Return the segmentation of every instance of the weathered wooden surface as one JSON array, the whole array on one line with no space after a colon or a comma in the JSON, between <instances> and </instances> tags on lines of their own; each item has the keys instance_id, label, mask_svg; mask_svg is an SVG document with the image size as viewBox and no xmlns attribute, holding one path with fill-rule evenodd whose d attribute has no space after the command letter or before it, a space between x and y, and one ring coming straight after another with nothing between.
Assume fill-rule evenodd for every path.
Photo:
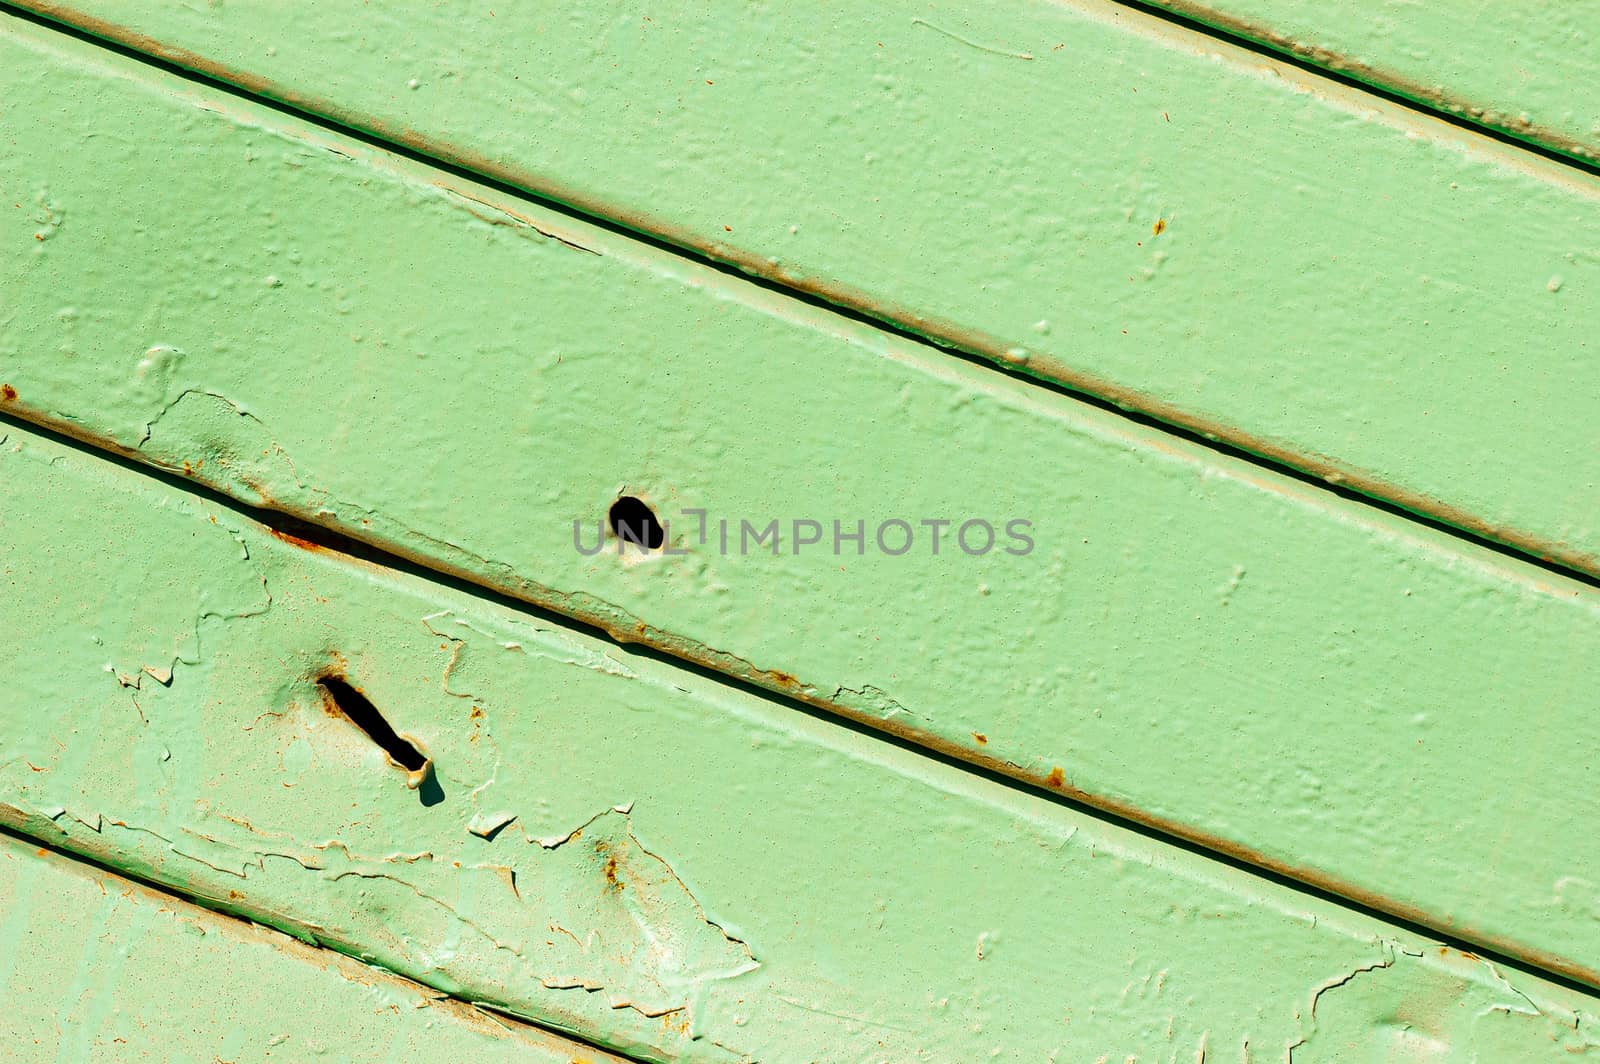
<instances>
[{"instance_id":1,"label":"weathered wooden surface","mask_svg":"<svg viewBox=\"0 0 1600 1064\"><path fill-rule=\"evenodd\" d=\"M348 1062L594 1064L621 1059L512 1021L505 1021L332 951L314 949L274 931L215 914L119 876L71 861L9 836L0 836L0 1037L5 1059L16 1064L51 1061L230 1062L335 1060Z\"/></svg>"},{"instance_id":2,"label":"weathered wooden surface","mask_svg":"<svg viewBox=\"0 0 1600 1064\"><path fill-rule=\"evenodd\" d=\"M968 3L876 0L754 9L732 0L647 16L616 2L568 6L296 1L267 6L32 0L22 5L842 303L1597 574L1600 567L1600 454L1593 337L1600 310L1597 178L1117 4L1080 0ZM1579 109L1597 83L1593 49L1537 50L1552 71L1582 70L1553 91ZM1500 48L1494 20L1478 28L1484 49ZM1429 24L1458 17L1459 5L1439 5Z\"/></svg>"},{"instance_id":3,"label":"weathered wooden surface","mask_svg":"<svg viewBox=\"0 0 1600 1064\"><path fill-rule=\"evenodd\" d=\"M495 194L29 28L0 43L2 182L22 205L0 215L4 284L0 362L5 408L357 537L740 677L1591 981L1600 958L1592 885L1600 838L1571 830L1571 797L1589 787L1600 636L1594 590L1121 419L603 232L527 210ZM677 556L577 552L621 491L640 494L669 519ZM975 517L1000 526L998 544L980 558L959 548L956 525ZM833 522L866 522L864 550L831 543ZM818 520L825 542L794 552L793 519ZM1033 551L1013 556L1004 523L1032 520ZM777 554L740 534L775 519L784 538ZM917 546L899 555L901 531L873 534L885 520L907 521ZM950 520L938 555L920 521ZM708 510L704 544L684 508ZM733 523L725 552L717 522Z\"/></svg>"},{"instance_id":4,"label":"weathered wooden surface","mask_svg":"<svg viewBox=\"0 0 1600 1064\"><path fill-rule=\"evenodd\" d=\"M648 1059L763 1060L1199 1059L1350 1059L1350 1046L1386 1052L1423 1044L1468 1059L1565 1060L1600 1031L1593 998L1460 953L1342 907L1091 818L1067 807L438 584L284 540L232 510L17 429L0 446L0 623L18 644L0 700L0 815L12 827L461 996L552 1023ZM393 728L432 758L432 782L417 789L349 719L330 709L315 681L334 671L362 690Z\"/></svg>"},{"instance_id":5,"label":"weathered wooden surface","mask_svg":"<svg viewBox=\"0 0 1600 1064\"><path fill-rule=\"evenodd\" d=\"M1600 5L1566 0L1451 0L1447 3L1419 3L1414 0L1368 0L1317 5L1298 0L1146 0L1216 28L1288 53L1437 109L1591 162L1600 161Z\"/></svg>"}]
</instances>

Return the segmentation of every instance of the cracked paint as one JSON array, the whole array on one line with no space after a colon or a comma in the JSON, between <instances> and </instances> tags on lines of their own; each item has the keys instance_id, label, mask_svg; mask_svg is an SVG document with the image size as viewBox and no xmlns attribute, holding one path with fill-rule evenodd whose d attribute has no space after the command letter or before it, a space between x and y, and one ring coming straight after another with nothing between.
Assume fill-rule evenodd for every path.
<instances>
[{"instance_id":1,"label":"cracked paint","mask_svg":"<svg viewBox=\"0 0 1600 1064\"><path fill-rule=\"evenodd\" d=\"M620 1059L528 1026L492 1019L469 1005L327 950L313 949L270 930L217 914L102 870L73 862L12 837L0 835L0 995L8 1005L0 1014L0 1032L11 1060L250 1060L332 1058L364 1062L436 1060L532 1061L538 1064L598 1064ZM262 1003L292 1003L292 1007L262 1007Z\"/></svg>"},{"instance_id":2,"label":"cracked paint","mask_svg":"<svg viewBox=\"0 0 1600 1064\"><path fill-rule=\"evenodd\" d=\"M20 6L466 169L985 358L1594 573L1600 532L1593 515L1600 460L1571 445L1595 420L1590 394L1564 385L1584 374L1599 264L1575 236L1595 202L1590 175L1133 6L1089 0L973 6L923 0L832 5L826 16L778 7L755 18L731 0L641 19L602 5L558 20L512 9L462 18L418 0L395 3L381 18L296 0L267 12L86 0L24 0ZM1581 156L1593 151L1592 16L1583 5L1469 0L1435 9L1402 0L1371 0L1349 11L1277 0L1159 0L1159 5L1438 107ZM502 233L531 234L530 225L610 258L608 246L475 191L465 204ZM325 139L289 154L300 169L358 170L363 148ZM1506 361L1538 321L1543 358ZM226 98L200 104L235 121L249 113ZM1064 125L1052 100L1093 100ZM1151 218L1184 222L1149 241ZM352 25L382 48L351 47ZM1333 174L1325 160L1360 160ZM508 325L502 299L488 319ZM930 132L907 145L907 127Z\"/></svg>"},{"instance_id":3,"label":"cracked paint","mask_svg":"<svg viewBox=\"0 0 1600 1064\"><path fill-rule=\"evenodd\" d=\"M1168 1057L1201 1046L1308 1058L1353 1038L1385 1038L1403 1002L1411 1029L1452 1045L1492 1044L1526 1060L1572 1044L1595 1016L1592 998L1528 973L1467 962L1408 932L1027 794L427 579L284 541L243 514L21 429L0 456L7 533L0 537L0 624L35 635L41 650L18 657L0 701L0 823L13 830L502 1014L527 1018L647 1060L980 1059L998 1050L1031 1058ZM406 787L375 743L324 709L315 681L334 660L394 728L426 746L444 797L431 806ZM100 671L109 647L123 645L115 617L143 640L200 638L169 683L121 687ZM93 509L97 522L60 533L61 519ZM128 691L139 693L144 716L127 711ZM136 560L117 546L138 539Z\"/></svg>"},{"instance_id":4,"label":"cracked paint","mask_svg":"<svg viewBox=\"0 0 1600 1064\"><path fill-rule=\"evenodd\" d=\"M602 629L918 743L1587 981L1600 981L1600 929L1579 911L1548 905L1551 886L1600 862L1600 838L1571 837L1563 815L1595 752L1586 693L1600 681L1600 601L1591 587L1018 380L651 246L13 19L0 39L0 93L41 105L8 107L0 128L19 148L0 159L0 182L40 189L69 224L0 264L8 300L0 322L0 378L16 392L6 411ZM720 556L706 545L632 566L571 549L572 522L600 519L618 485L635 485L665 512L698 507L729 518L978 515L1037 519L1038 549L1026 557L957 554ZM1590 197L1501 160L1452 153L1449 159L1553 217ZM541 838L633 795L611 795L559 821L502 801L494 773L454 784ZM1484 763L1539 764L1512 834L1503 801L1475 775ZM147 142L182 143L187 166L161 175L167 225L149 223ZM171 667L180 691L193 648L113 659L108 683ZM475 698L497 736L508 712L444 662L429 682ZM484 223L489 204L602 254L580 254L523 226ZM118 690L135 721L165 694L144 682ZM345 642L332 633L277 681L289 685ZM960 457L928 476L927 439L961 440ZM907 47L959 52L946 37L908 25ZM1522 440L1550 439L1551 414L1531 403ZM1151 203L1182 222L1161 239L1195 235L1198 210ZM307 736L274 755L301 770L317 761ZM1560 380L1582 379L1585 363L1550 357ZM1562 300L1584 291L1581 273L1563 268ZM1543 499L1571 497L1562 484L1529 482ZM439 617L441 642L476 639ZM351 653L352 676L367 687L369 666ZM592 663L633 663L611 647ZM442 764L434 738L409 729ZM971 26L972 40L1012 40ZM1132 213L1144 238L1150 210Z\"/></svg>"},{"instance_id":5,"label":"cracked paint","mask_svg":"<svg viewBox=\"0 0 1600 1064\"><path fill-rule=\"evenodd\" d=\"M1392 1061L1501 1061L1585 1056L1600 1049L1600 1041L1583 1029L1578 1016L1555 1005L1535 1003L1515 987L1493 963L1448 947L1430 947L1425 955L1388 945L1383 961L1358 967L1320 985L1313 994L1302 1040L1289 1047L1290 1062L1366 1059Z\"/></svg>"}]
</instances>

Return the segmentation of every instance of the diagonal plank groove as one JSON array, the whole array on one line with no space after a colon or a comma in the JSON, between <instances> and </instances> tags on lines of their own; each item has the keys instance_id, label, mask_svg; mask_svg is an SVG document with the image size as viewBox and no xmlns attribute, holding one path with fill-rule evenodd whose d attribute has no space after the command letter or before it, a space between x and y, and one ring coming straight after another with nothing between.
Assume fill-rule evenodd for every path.
<instances>
[{"instance_id":1,"label":"diagonal plank groove","mask_svg":"<svg viewBox=\"0 0 1600 1064\"><path fill-rule=\"evenodd\" d=\"M1053 366L1049 375L997 354L1004 345L997 340L954 330L921 329L880 312L868 296L786 282L750 261L718 256L690 242L610 217L600 203L555 198L515 182L495 166L458 161L449 152L429 151L427 141L406 142L270 93L268 84L241 75L225 76L204 58L152 39L132 36L112 26L89 27L0 0L0 13L57 32L214 91L245 100L397 156L485 186L502 195L599 228L769 292L978 367L1111 413L1133 424L1161 430L1200 448L1265 469L1338 497L1413 521L1461 540L1600 588L1600 580L1581 548L1562 549L1512 527L1489 524L1472 511L1377 475L1354 473L1335 462L1252 435L1246 427L1219 425L1155 397L1126 389L1106 378ZM1600 166L1375 86L1239 34L1228 33L1172 9L1135 0L1113 2L1190 33L1225 41L1230 45L1591 176L1600 175Z\"/></svg>"},{"instance_id":2,"label":"diagonal plank groove","mask_svg":"<svg viewBox=\"0 0 1600 1064\"><path fill-rule=\"evenodd\" d=\"M1364 1031L1382 1035L1390 997L1429 1002L1424 1022L1459 1051L1511 1038L1521 1059L1546 1059L1585 1041L1594 997L1251 874L936 762L642 658L585 649L588 637L520 619L430 581L296 547L228 509L19 429L0 448L9 503L40 534L92 507L104 515L101 533L51 554L33 551L25 535L0 544L25 593L6 602L23 619L53 573L79 572L84 592L66 611L53 611L11 677L27 693L99 673L99 661L151 661L137 629L109 631L102 647L67 637L122 604L120 569L181 629L191 623L190 593L233 618L210 625L204 652L186 656L171 683L146 684L143 720L111 681L71 686L73 733L8 730L7 795L30 833L232 901L240 909L430 982L455 979L482 1000L511 1001L541 1017L587 997L586 1033L650 1036L650 1059L977 1058L999 1045L1029 1057L1095 1058L1109 1045L1144 1058L1200 1045L1312 1056ZM286 672L311 677L322 646L344 649L361 677L435 752L453 803L427 811L373 758L349 759L341 730L281 686ZM712 1005L686 1038L659 1043L659 1027L625 1007L652 983L653 960L611 978L607 957L640 915L653 933L728 925L760 964L708 971ZM636 858L613 848L627 838L649 846L646 863L692 904L672 918L618 906L648 888ZM131 565L113 545L144 527L159 530L142 565ZM138 786L141 765L170 749L169 772L156 786ZM472 644L464 656L437 645L439 630ZM1495 1004L1522 1011L1474 1030ZM606 933L578 968L571 947ZM674 949L666 971L704 968ZM485 730L466 726L468 690ZM573 988L602 981L603 1001ZM227 786L193 788L223 771ZM1123 1003L1146 976L1150 993ZM519 823L487 839L507 815ZM284 757L308 743L310 760Z\"/></svg>"},{"instance_id":3,"label":"diagonal plank groove","mask_svg":"<svg viewBox=\"0 0 1600 1064\"><path fill-rule=\"evenodd\" d=\"M930 747L968 761L975 761L1010 775L1075 795L1080 795L1104 808L1111 809L1178 834L1188 831L1190 837L1204 840L1213 848L1228 849L1231 845L1233 852L1257 863L1282 868L1288 867L1272 857L1247 848L1251 839L1236 840L1232 843L1218 839L1202 831L1191 830L1147 809L1140 808L1137 802L1119 800L1114 793L1103 793L1091 796L1073 789L1072 782L1063 779L1061 768L1052 768L1046 773L1048 761L1041 765L1036 761L1028 762L1028 756L1038 757L1038 750L1023 749L1021 757L1015 752L1017 748L1013 747L1010 756L1015 757L1020 764L1008 760L1005 755L989 753L971 746L952 743L947 736L943 738L925 733L917 733L917 746L925 748ZM832 673L822 669L819 676L803 675L798 680L793 676L788 676L785 683L776 673L769 674L773 684L798 693L797 697L822 706L835 713L849 714L853 712L857 714L857 719L868 719L876 728L889 731L903 736L912 734L917 726L914 720L909 726L904 721L911 718L907 715L901 715L897 706L887 716L867 717L858 709L839 703L838 695L845 687L834 688L832 683L819 687L810 687L811 683L855 678L847 669ZM1255 490L1285 502L1292 498L1298 501L1294 504L1326 512L1324 516L1330 528L1338 526L1340 522L1371 525L1374 533L1385 537L1396 534L1393 529L1378 533L1378 527L1383 523L1370 521L1371 511L1366 508L1351 507L1345 508L1328 505L1326 492L1320 489L1315 492L1298 490L1290 491L1286 485L1271 486L1265 473L1253 478L1244 476L1236 471L1226 472L1220 463L1214 463L1218 467L1210 474L1222 482L1236 482L1236 478L1251 480ZM896 357L910 359L908 352L913 352L922 359L925 349L920 347L914 348L902 339L874 326L869 322L856 322L828 311L824 321L826 307L810 306L810 314L802 316L790 306L796 303L780 290L778 294L783 296L783 307L788 309L777 309L775 305L763 308L763 312L773 317L762 321L774 320L779 316L783 317L786 327L799 324L802 317L809 328L821 327L817 335L826 335L831 331L844 332L843 325L847 323L857 327L854 334L864 337L860 342L867 345L885 344L886 340L892 338L895 342L893 346ZM711 651L711 646L733 646L719 638L709 639L703 643L694 643L684 640L676 642L666 639L674 633L660 629L647 630L643 625L632 637L653 639L692 659L700 658L702 663L727 670L733 666L741 666L748 672L755 671L749 660L768 660L771 655L767 653L751 653L745 649L749 659L733 657L732 652ZM175 409L181 414L204 417L208 415L219 415L230 424L238 420L238 416L246 414L246 408L225 397L229 393L224 390L214 389L189 388L160 408L152 417L162 418ZM981 376L986 379L980 389L996 392L1000 390L994 381L999 378L985 367L981 374L970 365L963 367L963 371L958 374L946 366L932 364L934 360L926 360L930 363L924 368L929 375L926 379L929 383L927 388L934 388L933 381L937 380L937 387L942 393L957 378L963 381L976 380ZM96 437L90 429L83 425L75 425L61 417L56 417L49 413L51 407L47 393L35 392L33 382L22 381L23 402L33 402L36 415L65 430L74 433L91 442L105 442L103 437ZM1017 395L1007 392L1005 402L1027 404L1029 410L1039 413L1049 409L1051 416L1059 416L1064 419L1078 417L1077 412L1069 415L1056 408L1075 404L1047 404L1034 401L1047 393L1033 389L1029 391L1039 392L1021 398L1020 394L1024 389L1014 389ZM473 572L468 565L452 570L438 557L429 554L427 545L411 547L411 555L425 566L432 562L432 569L454 572L468 580L483 580L485 572ZM1171 457L1192 452L1208 454L1214 457L1218 454L1217 449L1196 447L1186 444L1181 450L1177 445L1178 441L1164 437L1154 443L1154 451ZM1308 873L1307 878L1326 884L1337 885L1342 891L1359 897L1363 896L1362 890L1339 877L1336 872L1331 873L1325 869L1314 875ZM178 450L168 449L159 454L144 452L142 457L147 461L164 461L174 465L177 458L187 458L192 455L183 453L180 446ZM1539 581L1526 579L1526 574L1522 574L1517 580L1522 584L1521 591L1552 596L1555 592L1548 588L1535 587ZM555 250L556 259L551 259L548 263L552 270L558 270L582 257L569 255L565 250ZM153 422L144 418L145 431L142 436L135 435L131 438L137 445L126 448L126 453L135 454L143 444L150 441L149 427ZM1459 550L1440 550L1441 554L1458 554L1457 562L1463 561L1474 553L1458 540L1453 540ZM1406 525L1410 530L1400 534L1403 539L1416 539L1419 544L1428 537L1415 537L1417 526L1415 522L1397 522L1393 525ZM618 246L622 241L612 241L611 249L615 257L613 261L623 261L632 253L629 249ZM209 398L209 402L198 405L205 408L196 415L196 404L180 407L177 400L185 398ZM565 616L577 615L582 619L591 619L598 616L592 609L585 618L582 602L571 611L562 611ZM346 165L352 158L350 152L319 144L344 161L340 165ZM628 639L630 634L614 626L601 625L615 639ZM706 271L708 276L714 274L718 281L726 282L731 274L725 270ZM173 426L168 420L162 420L160 435L165 439L174 438L167 430ZM310 505L314 500L298 496L296 500L304 512L311 512ZM943 705L943 700L928 698L921 707L912 703L912 709L921 709L926 706ZM434 527L430 535L453 535L456 529ZM1237 585L1237 577L1243 573L1235 575L1234 583L1222 590L1224 605L1227 596ZM1387 911L1411 912L1402 904L1391 904ZM1490 942L1503 941L1492 933L1485 933L1481 940ZM982 748L989 740L974 733L973 740ZM760 678L735 672L740 680L753 680L759 684ZM1126 418L1111 419L1103 417L1099 420L1108 421L1117 420L1126 428L1128 423ZM748 291L765 293L769 290L759 286L750 286ZM1094 464L1090 463L1079 469L1078 473L1088 473ZM1285 702L1279 701L1278 706L1293 706L1296 701L1292 699ZM883 388L871 390L872 395L887 394ZM436 546L442 544L441 540L434 539L426 541ZM253 423L256 427L262 427L264 423L257 418ZM814 335L805 343L814 345L817 341ZM332 501L335 497L324 494L323 501ZM452 227L447 231L451 234L457 233L459 227ZM1277 510L1280 519L1290 511ZM1252 576L1252 581L1259 581L1262 577L1258 573ZM1317 496L1315 502L1309 501L1302 496ZM238 382L235 386L243 389L248 382ZM1221 620L1229 615L1216 614L1214 619ZM1397 585L1386 589L1392 593L1398 591ZM589 260L590 264L599 265L603 260ZM1034 452L1042 456L1047 453L1043 448ZM450 239L454 239L453 235L441 240L441 246ZM559 583L555 586L575 586L570 583ZM1482 565L1481 558L1469 565ZM173 421L183 422L183 417L173 417ZM194 422L191 416L190 427L204 422ZM208 469L208 474L217 467L213 463ZM1104 492L1109 496L1116 496L1119 492ZM1023 450L1033 452L1034 448L1030 445ZM183 426L179 425L173 432L181 432ZM497 577L502 574L497 569L492 575ZM851 694L861 694L861 691L851 689ZM227 465L224 461L222 472L226 473ZM869 332L863 325L870 326L870 336L865 335ZM293 367L286 367L288 373L293 373ZM1240 612L1236 607L1232 612L1236 616ZM81 412L90 413L90 408L86 407ZM1304 484L1294 485L1296 489L1303 488ZM1096 409L1095 413L1103 415L1104 411ZM323 187L331 189L336 185L330 184ZM999 749L998 743L988 749ZM774 334L761 334L764 339ZM576 600L575 596L569 600L569 605ZM453 219L441 215L447 222ZM1146 440L1144 445L1149 446L1152 441ZM1207 464L1195 462L1196 467ZM1264 557L1262 561L1270 561L1270 557ZM808 672L812 670L797 670L795 672ZM1557 708L1562 708L1564 703L1558 703ZM885 362L886 366L899 364ZM45 399L36 398L44 393ZM1109 571L1112 576L1116 573L1114 569ZM71 244L65 246L70 253ZM1237 500L1244 496L1231 496ZM1201 480L1205 479L1206 473L1202 473ZM874 373L883 367L875 367ZM328 510L328 514L332 516L334 511ZM882 678L877 676L871 676L875 680ZM988 721L976 721L981 725ZM375 172L382 167L374 166ZM1006 384L1014 383L1008 378ZM16 398L13 388L12 400ZM559 260L564 254L567 259ZM1057 725L1066 723L1064 719ZM1053 741L1058 736L1050 736ZM406 552L403 546L399 551ZM590 600L590 606L596 600ZM301 165L297 160L294 165ZM318 515L324 511L317 510ZM1345 708L1362 708L1358 706ZM711 338L707 333L706 340ZM256 415L246 415L252 418Z\"/></svg>"},{"instance_id":4,"label":"diagonal plank groove","mask_svg":"<svg viewBox=\"0 0 1600 1064\"><path fill-rule=\"evenodd\" d=\"M53 859L89 870L127 884L134 884L156 897L168 899L180 906L190 906L243 926L262 930L270 936L281 936L281 947L290 957L298 957L293 948L323 950L373 970L384 978L405 985L426 996L446 999L488 1016L492 1022L515 1030L520 1027L605 1055L606 1060L636 1059L587 1039L582 1033L536 1022L496 1005L484 1003L370 963L357 955L319 942L307 942L304 936L293 935L245 916L224 901L142 874L138 870L119 867L107 859L95 856L80 849L65 849L54 840L24 831L8 823L0 822L0 842L7 840L26 846L29 850L42 849Z\"/></svg>"},{"instance_id":5,"label":"diagonal plank groove","mask_svg":"<svg viewBox=\"0 0 1600 1064\"><path fill-rule=\"evenodd\" d=\"M69 422L53 426L0 413L0 427L7 425L204 500L207 505L260 525L281 541L327 556L360 561L427 581L536 621L577 629L612 646L620 654L667 665L740 695L895 748L977 778L1045 800L1094 821L1215 862L1264 882L1289 889L1479 955L1513 970L1531 972L1584 995L1595 993L1584 974L1566 963L1529 958L1514 942L1467 936L1424 911L1398 906L1373 892L1323 877L1307 877L1304 870L1197 831L1180 821L1153 818L1134 805L1108 803L1046 781L1015 764L885 727L881 721L849 714L838 707L775 690L647 642L620 639L607 628L505 593L467 576L437 568L426 559L402 555L282 511L251 505L212 487L71 435ZM63 850L64 855L146 882L135 870L121 869ZM215 902L148 879L149 884L210 908Z\"/></svg>"},{"instance_id":6,"label":"diagonal plank groove","mask_svg":"<svg viewBox=\"0 0 1600 1064\"><path fill-rule=\"evenodd\" d=\"M1381 81L1364 78L1324 65L1286 46L1277 47L1262 40L1247 24L1226 22L1214 8L1187 0L1167 0L1163 3L1152 3L1145 0L1111 0L1117 4L1197 34L1224 41L1240 49L1289 65L1309 74L1437 120L1451 126L1592 176L1600 176L1600 162L1553 147L1537 138L1550 135L1537 130L1524 135L1473 119L1468 115L1434 105L1419 94L1409 94L1387 86ZM1202 11L1213 15L1218 21L1207 21L1199 16Z\"/></svg>"}]
</instances>

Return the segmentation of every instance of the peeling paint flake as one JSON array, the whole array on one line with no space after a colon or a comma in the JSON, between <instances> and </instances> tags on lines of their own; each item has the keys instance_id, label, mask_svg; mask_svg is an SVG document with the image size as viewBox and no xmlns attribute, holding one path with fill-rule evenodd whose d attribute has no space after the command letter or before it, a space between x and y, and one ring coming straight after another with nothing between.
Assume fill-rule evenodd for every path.
<instances>
[{"instance_id":1,"label":"peeling paint flake","mask_svg":"<svg viewBox=\"0 0 1600 1064\"><path fill-rule=\"evenodd\" d=\"M605 642L414 574L293 545L245 517L194 505L182 490L24 431L25 451L0 455L0 488L29 518L0 528L0 565L27 593L0 597L0 626L34 641L13 663L0 713L0 821L7 829L493 1011L576 1032L645 1060L985 1058L999 1048L1030 1059L1093 1059L1108 1046L1163 1060L1178 1046L1294 1046L1296 1061L1337 1054L1350 1040L1399 1039L1393 1015L1441 1046L1492 1046L1499 1059L1529 1059L1549 1045L1578 1046L1599 1026L1592 996L1447 950L1404 930L985 778L640 655L612 670ZM393 726L428 750L437 800L407 789L377 739L328 708L317 683L334 669ZM148 662L187 639L194 642L167 685L131 664L119 667L137 686L120 687L105 662ZM49 590L70 583L97 595L71 607ZM98 520L63 538L52 530L90 509ZM36 551L20 528L54 536L50 551ZM38 705L70 706L70 713L40 717Z\"/></svg>"}]
</instances>

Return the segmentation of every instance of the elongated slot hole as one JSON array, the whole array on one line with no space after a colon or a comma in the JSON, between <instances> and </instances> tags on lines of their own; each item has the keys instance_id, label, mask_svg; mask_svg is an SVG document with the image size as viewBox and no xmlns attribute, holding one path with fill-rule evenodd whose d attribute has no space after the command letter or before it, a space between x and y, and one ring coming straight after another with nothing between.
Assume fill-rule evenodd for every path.
<instances>
[{"instance_id":1,"label":"elongated slot hole","mask_svg":"<svg viewBox=\"0 0 1600 1064\"><path fill-rule=\"evenodd\" d=\"M322 677L317 682L332 706L359 728L393 760L412 773L422 769L427 759L414 746L398 735L369 700L341 677Z\"/></svg>"}]
</instances>

